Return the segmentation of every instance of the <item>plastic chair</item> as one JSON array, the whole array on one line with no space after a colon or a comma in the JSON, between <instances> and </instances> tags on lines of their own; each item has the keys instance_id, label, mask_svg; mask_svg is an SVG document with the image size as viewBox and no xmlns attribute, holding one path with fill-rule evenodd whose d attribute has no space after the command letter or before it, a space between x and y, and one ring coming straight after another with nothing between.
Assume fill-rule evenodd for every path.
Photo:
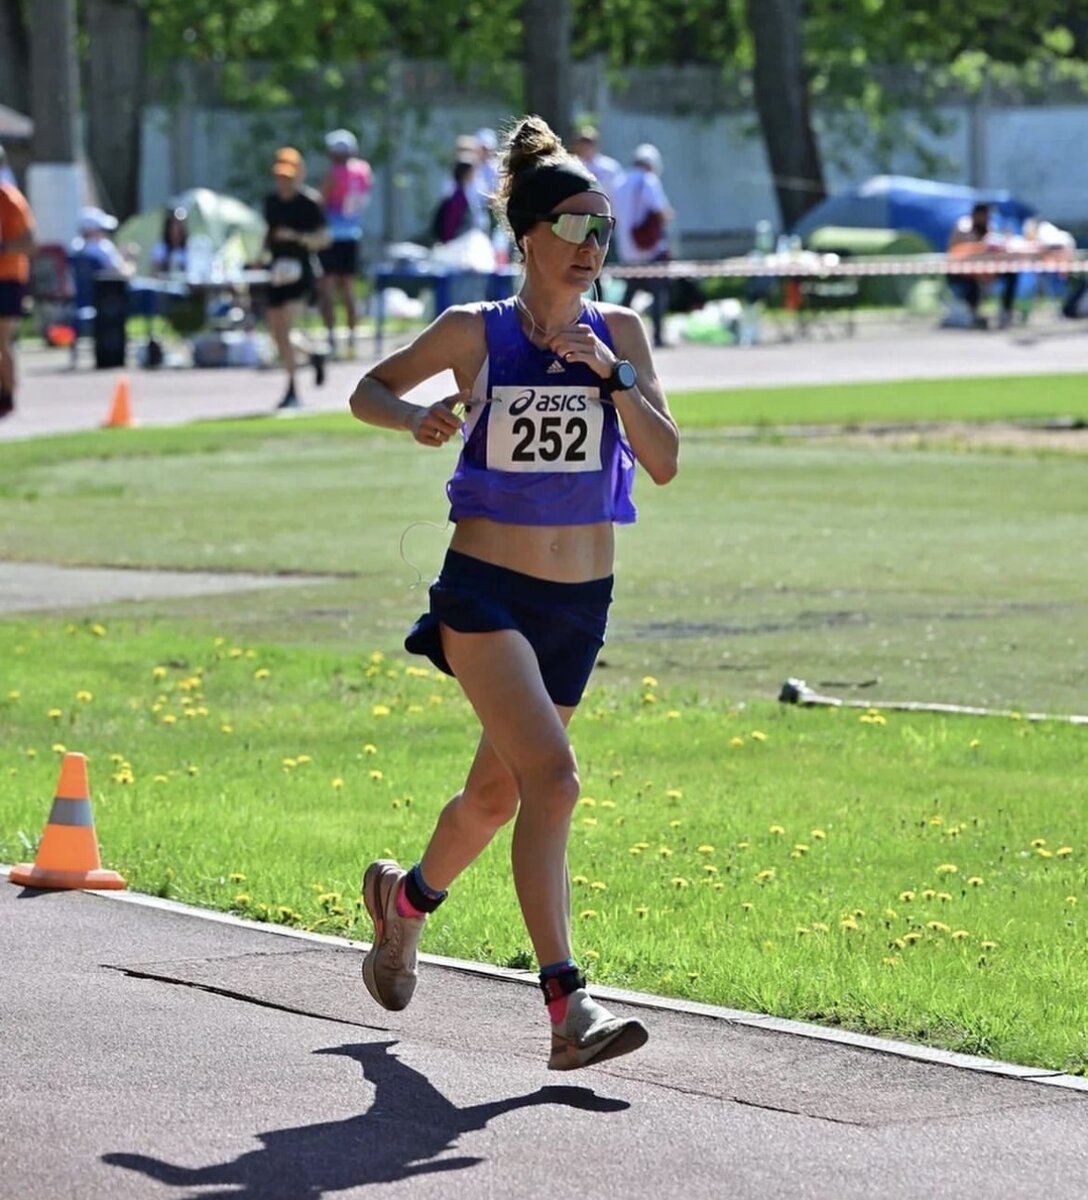
<instances>
[{"instance_id":1,"label":"plastic chair","mask_svg":"<svg viewBox=\"0 0 1088 1200\"><path fill-rule=\"evenodd\" d=\"M71 344L71 366L76 368L78 359L78 344L80 336L88 336L93 334L96 311L94 296L95 277L99 266L92 258L78 254L68 254L67 260L72 282L72 296L68 319L76 335Z\"/></svg>"}]
</instances>

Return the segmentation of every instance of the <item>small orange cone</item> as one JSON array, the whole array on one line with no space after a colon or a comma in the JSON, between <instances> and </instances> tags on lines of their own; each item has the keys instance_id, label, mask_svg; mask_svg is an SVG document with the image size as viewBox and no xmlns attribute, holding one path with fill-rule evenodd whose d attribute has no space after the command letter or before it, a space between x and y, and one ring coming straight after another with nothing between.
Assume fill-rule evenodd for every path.
<instances>
[{"instance_id":1,"label":"small orange cone","mask_svg":"<svg viewBox=\"0 0 1088 1200\"><path fill-rule=\"evenodd\" d=\"M118 873L102 869L89 796L86 756L79 753L66 753L63 760L56 793L34 864L19 864L10 871L10 882L27 887L46 889L121 889L126 887L125 881Z\"/></svg>"},{"instance_id":2,"label":"small orange cone","mask_svg":"<svg viewBox=\"0 0 1088 1200\"><path fill-rule=\"evenodd\" d=\"M133 425L130 400L130 385L127 375L121 375L117 381L109 414L102 428L127 428Z\"/></svg>"}]
</instances>

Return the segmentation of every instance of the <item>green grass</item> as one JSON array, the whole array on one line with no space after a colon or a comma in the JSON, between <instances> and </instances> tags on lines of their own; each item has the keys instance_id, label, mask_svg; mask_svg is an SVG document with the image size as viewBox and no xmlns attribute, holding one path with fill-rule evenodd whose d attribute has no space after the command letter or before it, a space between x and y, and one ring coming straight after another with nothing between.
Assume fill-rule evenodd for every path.
<instances>
[{"instance_id":1,"label":"green grass","mask_svg":"<svg viewBox=\"0 0 1088 1200\"><path fill-rule=\"evenodd\" d=\"M1083 1029L1086 757L1084 730L1056 723L782 709L772 701L787 675L848 696L948 701L1025 710L1084 711L1088 616L1085 462L1080 458L742 439L714 429L730 422L889 419L892 409L962 418L970 402L980 418L1083 412L1072 384L1039 380L747 392L675 399L686 435L681 476L666 490L639 480L640 524L618 532L617 595L608 644L573 732L586 792L571 844L578 950L598 980L856 1028L1058 1069L1083 1070L1088 1060ZM31 858L56 781L60 745L87 753L103 858L137 888L256 917L366 937L354 898L361 864L378 853L412 860L471 759L475 724L455 685L403 660L399 646L447 543L443 483L453 459L335 416L90 433L0 445L0 560L314 573L315 582L265 592L82 608L70 614L0 620L0 861ZM484 961L524 965L529 949L511 889L505 832L430 926L427 950Z\"/></svg>"},{"instance_id":2,"label":"green grass","mask_svg":"<svg viewBox=\"0 0 1088 1200\"><path fill-rule=\"evenodd\" d=\"M650 680L626 689L595 686L574 725L585 789L570 842L577 949L598 981L846 1026L1052 1068L1080 1071L1088 1064L1081 1002L1088 980L1083 952L1088 885L1084 808L1088 798L1088 754L1083 731L1063 725L731 705ZM0 861L28 859L49 807L61 746L88 752L96 822L105 860L137 889L290 925L366 937L355 897L361 866L378 853L413 860L471 757L473 720L454 683L399 660L374 656L196 639L161 624L37 621L0 624L0 659L8 664L0 708L6 734L0 756ZM506 833L462 880L427 932L430 952L508 965L532 961L511 889Z\"/></svg>"}]
</instances>

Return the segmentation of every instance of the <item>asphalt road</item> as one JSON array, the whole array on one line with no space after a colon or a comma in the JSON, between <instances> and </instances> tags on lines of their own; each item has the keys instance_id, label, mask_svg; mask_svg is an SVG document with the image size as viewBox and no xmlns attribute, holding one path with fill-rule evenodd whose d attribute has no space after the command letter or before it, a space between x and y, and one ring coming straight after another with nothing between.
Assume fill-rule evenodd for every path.
<instances>
[{"instance_id":1,"label":"asphalt road","mask_svg":"<svg viewBox=\"0 0 1088 1200\"><path fill-rule=\"evenodd\" d=\"M426 962L413 1006L396 1015L377 1008L361 987L360 945L294 936L94 894L27 892L0 879L0 994L4 1068L0 1076L0 1195L48 1200L145 1200L152 1197L241 1197L247 1200L301 1200L361 1196L541 1198L578 1194L592 1200L793 1198L1082 1197L1088 1170L1087 1093L1069 1087L906 1058L871 1048L804 1037L755 1017L638 1006L652 1039L638 1054L566 1075L546 1071L543 1002L529 978Z\"/></svg>"}]
</instances>

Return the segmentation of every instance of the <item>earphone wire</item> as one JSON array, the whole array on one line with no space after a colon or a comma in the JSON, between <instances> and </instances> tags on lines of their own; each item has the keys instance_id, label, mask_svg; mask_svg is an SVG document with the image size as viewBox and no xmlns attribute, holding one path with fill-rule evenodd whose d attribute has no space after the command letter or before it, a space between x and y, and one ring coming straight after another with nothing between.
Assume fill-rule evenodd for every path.
<instances>
[{"instance_id":1,"label":"earphone wire","mask_svg":"<svg viewBox=\"0 0 1088 1200\"><path fill-rule=\"evenodd\" d=\"M444 526L440 526L433 522L423 520L412 523L402 531L399 541L399 551L402 561L412 570L416 572L416 579L407 586L409 591L416 589L420 584L425 582L424 576L418 565L408 559L404 548L407 535L415 528L419 526L427 526L441 532L445 532L449 527L449 520Z\"/></svg>"}]
</instances>

